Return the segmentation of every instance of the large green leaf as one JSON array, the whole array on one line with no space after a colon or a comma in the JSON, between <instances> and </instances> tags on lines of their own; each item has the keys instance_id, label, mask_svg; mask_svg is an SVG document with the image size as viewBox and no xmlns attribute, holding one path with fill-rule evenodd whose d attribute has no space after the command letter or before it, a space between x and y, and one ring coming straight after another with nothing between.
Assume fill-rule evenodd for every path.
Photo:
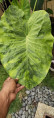
<instances>
[{"instance_id":1,"label":"large green leaf","mask_svg":"<svg viewBox=\"0 0 54 118\"><path fill-rule=\"evenodd\" d=\"M47 14L44 10L36 11L32 14L28 21L24 20L24 13L21 9L17 9L19 8L15 6L10 6L3 15L0 22L0 47L1 61L4 67L8 73L10 77L15 78L19 78L19 83L25 86L30 89L39 84L45 77L49 69L51 63L52 55L53 40L53 36L51 34L51 25L48 13Z\"/></svg>"}]
</instances>

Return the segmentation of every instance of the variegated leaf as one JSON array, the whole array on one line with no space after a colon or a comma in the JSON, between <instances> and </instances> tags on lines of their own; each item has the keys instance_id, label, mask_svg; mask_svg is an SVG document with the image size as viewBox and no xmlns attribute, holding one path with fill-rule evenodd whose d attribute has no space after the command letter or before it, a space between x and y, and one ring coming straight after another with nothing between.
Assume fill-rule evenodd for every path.
<instances>
[{"instance_id":1,"label":"variegated leaf","mask_svg":"<svg viewBox=\"0 0 54 118\"><path fill-rule=\"evenodd\" d=\"M19 8L15 6L10 6L5 12L2 17L0 23L0 47L1 61L4 67L8 73L10 77L14 78L18 78L19 79L19 83L25 86L30 89L39 84L45 77L49 69L51 63L52 55L53 39L54 39L52 35L51 34L51 25L48 13L47 14L44 10L42 11L35 11L31 16L27 22L26 21L24 17L24 13L21 9L17 9Z\"/></svg>"}]
</instances>

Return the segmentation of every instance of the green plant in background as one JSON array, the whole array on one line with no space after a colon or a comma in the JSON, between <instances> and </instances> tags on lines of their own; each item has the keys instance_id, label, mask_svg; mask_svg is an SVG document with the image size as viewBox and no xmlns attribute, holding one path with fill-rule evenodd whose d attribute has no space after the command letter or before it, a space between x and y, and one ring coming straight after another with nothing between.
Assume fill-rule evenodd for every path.
<instances>
[{"instance_id":1,"label":"green plant in background","mask_svg":"<svg viewBox=\"0 0 54 118\"><path fill-rule=\"evenodd\" d=\"M37 3L35 7L35 10L41 10L44 2L44 0L37 0ZM31 9L33 10L35 3L36 0L30 0Z\"/></svg>"},{"instance_id":2,"label":"green plant in background","mask_svg":"<svg viewBox=\"0 0 54 118\"><path fill-rule=\"evenodd\" d=\"M52 14L53 16L53 10L52 10L49 8L46 9L46 10L49 14L50 16Z\"/></svg>"},{"instance_id":3,"label":"green plant in background","mask_svg":"<svg viewBox=\"0 0 54 118\"><path fill-rule=\"evenodd\" d=\"M4 9L3 2L4 1L0 0L0 8L4 13Z\"/></svg>"},{"instance_id":4,"label":"green plant in background","mask_svg":"<svg viewBox=\"0 0 54 118\"><path fill-rule=\"evenodd\" d=\"M46 10L49 14L49 15L53 14L53 10L49 8L47 8L47 4L49 1L53 1L51 0L46 0Z\"/></svg>"},{"instance_id":5,"label":"green plant in background","mask_svg":"<svg viewBox=\"0 0 54 118\"><path fill-rule=\"evenodd\" d=\"M12 0L11 1L9 0L0 0L0 9L4 12L8 7L11 3Z\"/></svg>"},{"instance_id":6,"label":"green plant in background","mask_svg":"<svg viewBox=\"0 0 54 118\"><path fill-rule=\"evenodd\" d=\"M45 77L50 67L52 57L52 53L53 41L54 39L51 33L51 26L50 19L48 13L45 12L47 11L42 10L33 12L31 15L30 11L30 7L29 2L28 0L21 0L20 4L19 1L17 6L15 3L15 1L13 1L7 10L6 10L1 18L0 25L0 49L1 61L5 69L9 75L11 77L15 79L15 78L19 78L19 83L25 86L30 89L37 85L41 83L41 82Z\"/></svg>"},{"instance_id":7,"label":"green plant in background","mask_svg":"<svg viewBox=\"0 0 54 118\"><path fill-rule=\"evenodd\" d=\"M36 8L35 6L35 10L41 10L44 2L44 0L38 0L37 3ZM49 1L53 1L51 0L46 0L46 9L45 9L49 14L49 15L53 14L53 10L49 8L47 8L47 4ZM36 0L30 0L31 2L30 1L31 8L33 11L34 5Z\"/></svg>"},{"instance_id":8,"label":"green plant in background","mask_svg":"<svg viewBox=\"0 0 54 118\"><path fill-rule=\"evenodd\" d=\"M49 1L53 1L51 0L46 0L46 10L49 14L53 14L53 10L49 8L47 8L47 4Z\"/></svg>"}]
</instances>

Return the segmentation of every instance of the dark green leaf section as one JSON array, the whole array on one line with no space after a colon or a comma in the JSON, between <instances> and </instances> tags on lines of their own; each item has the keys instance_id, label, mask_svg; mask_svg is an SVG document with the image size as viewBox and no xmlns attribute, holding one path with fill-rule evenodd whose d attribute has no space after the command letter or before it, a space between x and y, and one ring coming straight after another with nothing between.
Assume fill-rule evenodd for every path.
<instances>
[{"instance_id":1,"label":"dark green leaf section","mask_svg":"<svg viewBox=\"0 0 54 118\"><path fill-rule=\"evenodd\" d=\"M16 0L12 0L12 4L17 6L21 9L23 9L21 10L25 13L24 14L25 19L29 19L30 15L30 7L29 0L19 0L21 1Z\"/></svg>"},{"instance_id":2,"label":"dark green leaf section","mask_svg":"<svg viewBox=\"0 0 54 118\"><path fill-rule=\"evenodd\" d=\"M51 34L51 25L50 21L49 16L45 11L37 11L33 13L27 22L26 21L24 17L24 13L21 9L17 9L19 8L13 5L11 5L6 11L3 15L0 22L0 47L1 61L4 67L8 73L10 77L15 78L19 78L19 83L30 89L39 84L45 77L49 69L51 63L52 55L53 40L53 36Z\"/></svg>"},{"instance_id":3,"label":"dark green leaf section","mask_svg":"<svg viewBox=\"0 0 54 118\"><path fill-rule=\"evenodd\" d=\"M10 4L18 6L18 0L12 0L12 3Z\"/></svg>"},{"instance_id":4,"label":"dark green leaf section","mask_svg":"<svg viewBox=\"0 0 54 118\"><path fill-rule=\"evenodd\" d=\"M25 14L25 18L28 19L29 19L30 15L30 7L29 0L20 0L18 3L18 7L23 10Z\"/></svg>"}]
</instances>

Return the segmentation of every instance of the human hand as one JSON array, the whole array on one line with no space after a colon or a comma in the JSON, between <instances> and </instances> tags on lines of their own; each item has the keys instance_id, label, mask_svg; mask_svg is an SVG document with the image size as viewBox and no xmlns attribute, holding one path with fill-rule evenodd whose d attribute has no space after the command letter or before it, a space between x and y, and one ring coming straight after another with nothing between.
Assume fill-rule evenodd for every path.
<instances>
[{"instance_id":1,"label":"human hand","mask_svg":"<svg viewBox=\"0 0 54 118\"><path fill-rule=\"evenodd\" d=\"M19 84L17 84L18 80L16 78L15 80L9 77L8 76L7 81L6 79L4 83L1 91L3 92L4 96L6 96L8 99L9 103L10 103L15 99L18 92L24 88L24 86L22 86Z\"/></svg>"},{"instance_id":2,"label":"human hand","mask_svg":"<svg viewBox=\"0 0 54 118\"><path fill-rule=\"evenodd\" d=\"M8 111L9 108L12 101L16 98L16 94L25 87L23 85L22 87L19 83L18 85L17 82L19 80L16 79L14 80L9 77L8 79L7 77L7 81L6 79L3 85L2 90L0 92L0 118L6 118Z\"/></svg>"}]
</instances>

